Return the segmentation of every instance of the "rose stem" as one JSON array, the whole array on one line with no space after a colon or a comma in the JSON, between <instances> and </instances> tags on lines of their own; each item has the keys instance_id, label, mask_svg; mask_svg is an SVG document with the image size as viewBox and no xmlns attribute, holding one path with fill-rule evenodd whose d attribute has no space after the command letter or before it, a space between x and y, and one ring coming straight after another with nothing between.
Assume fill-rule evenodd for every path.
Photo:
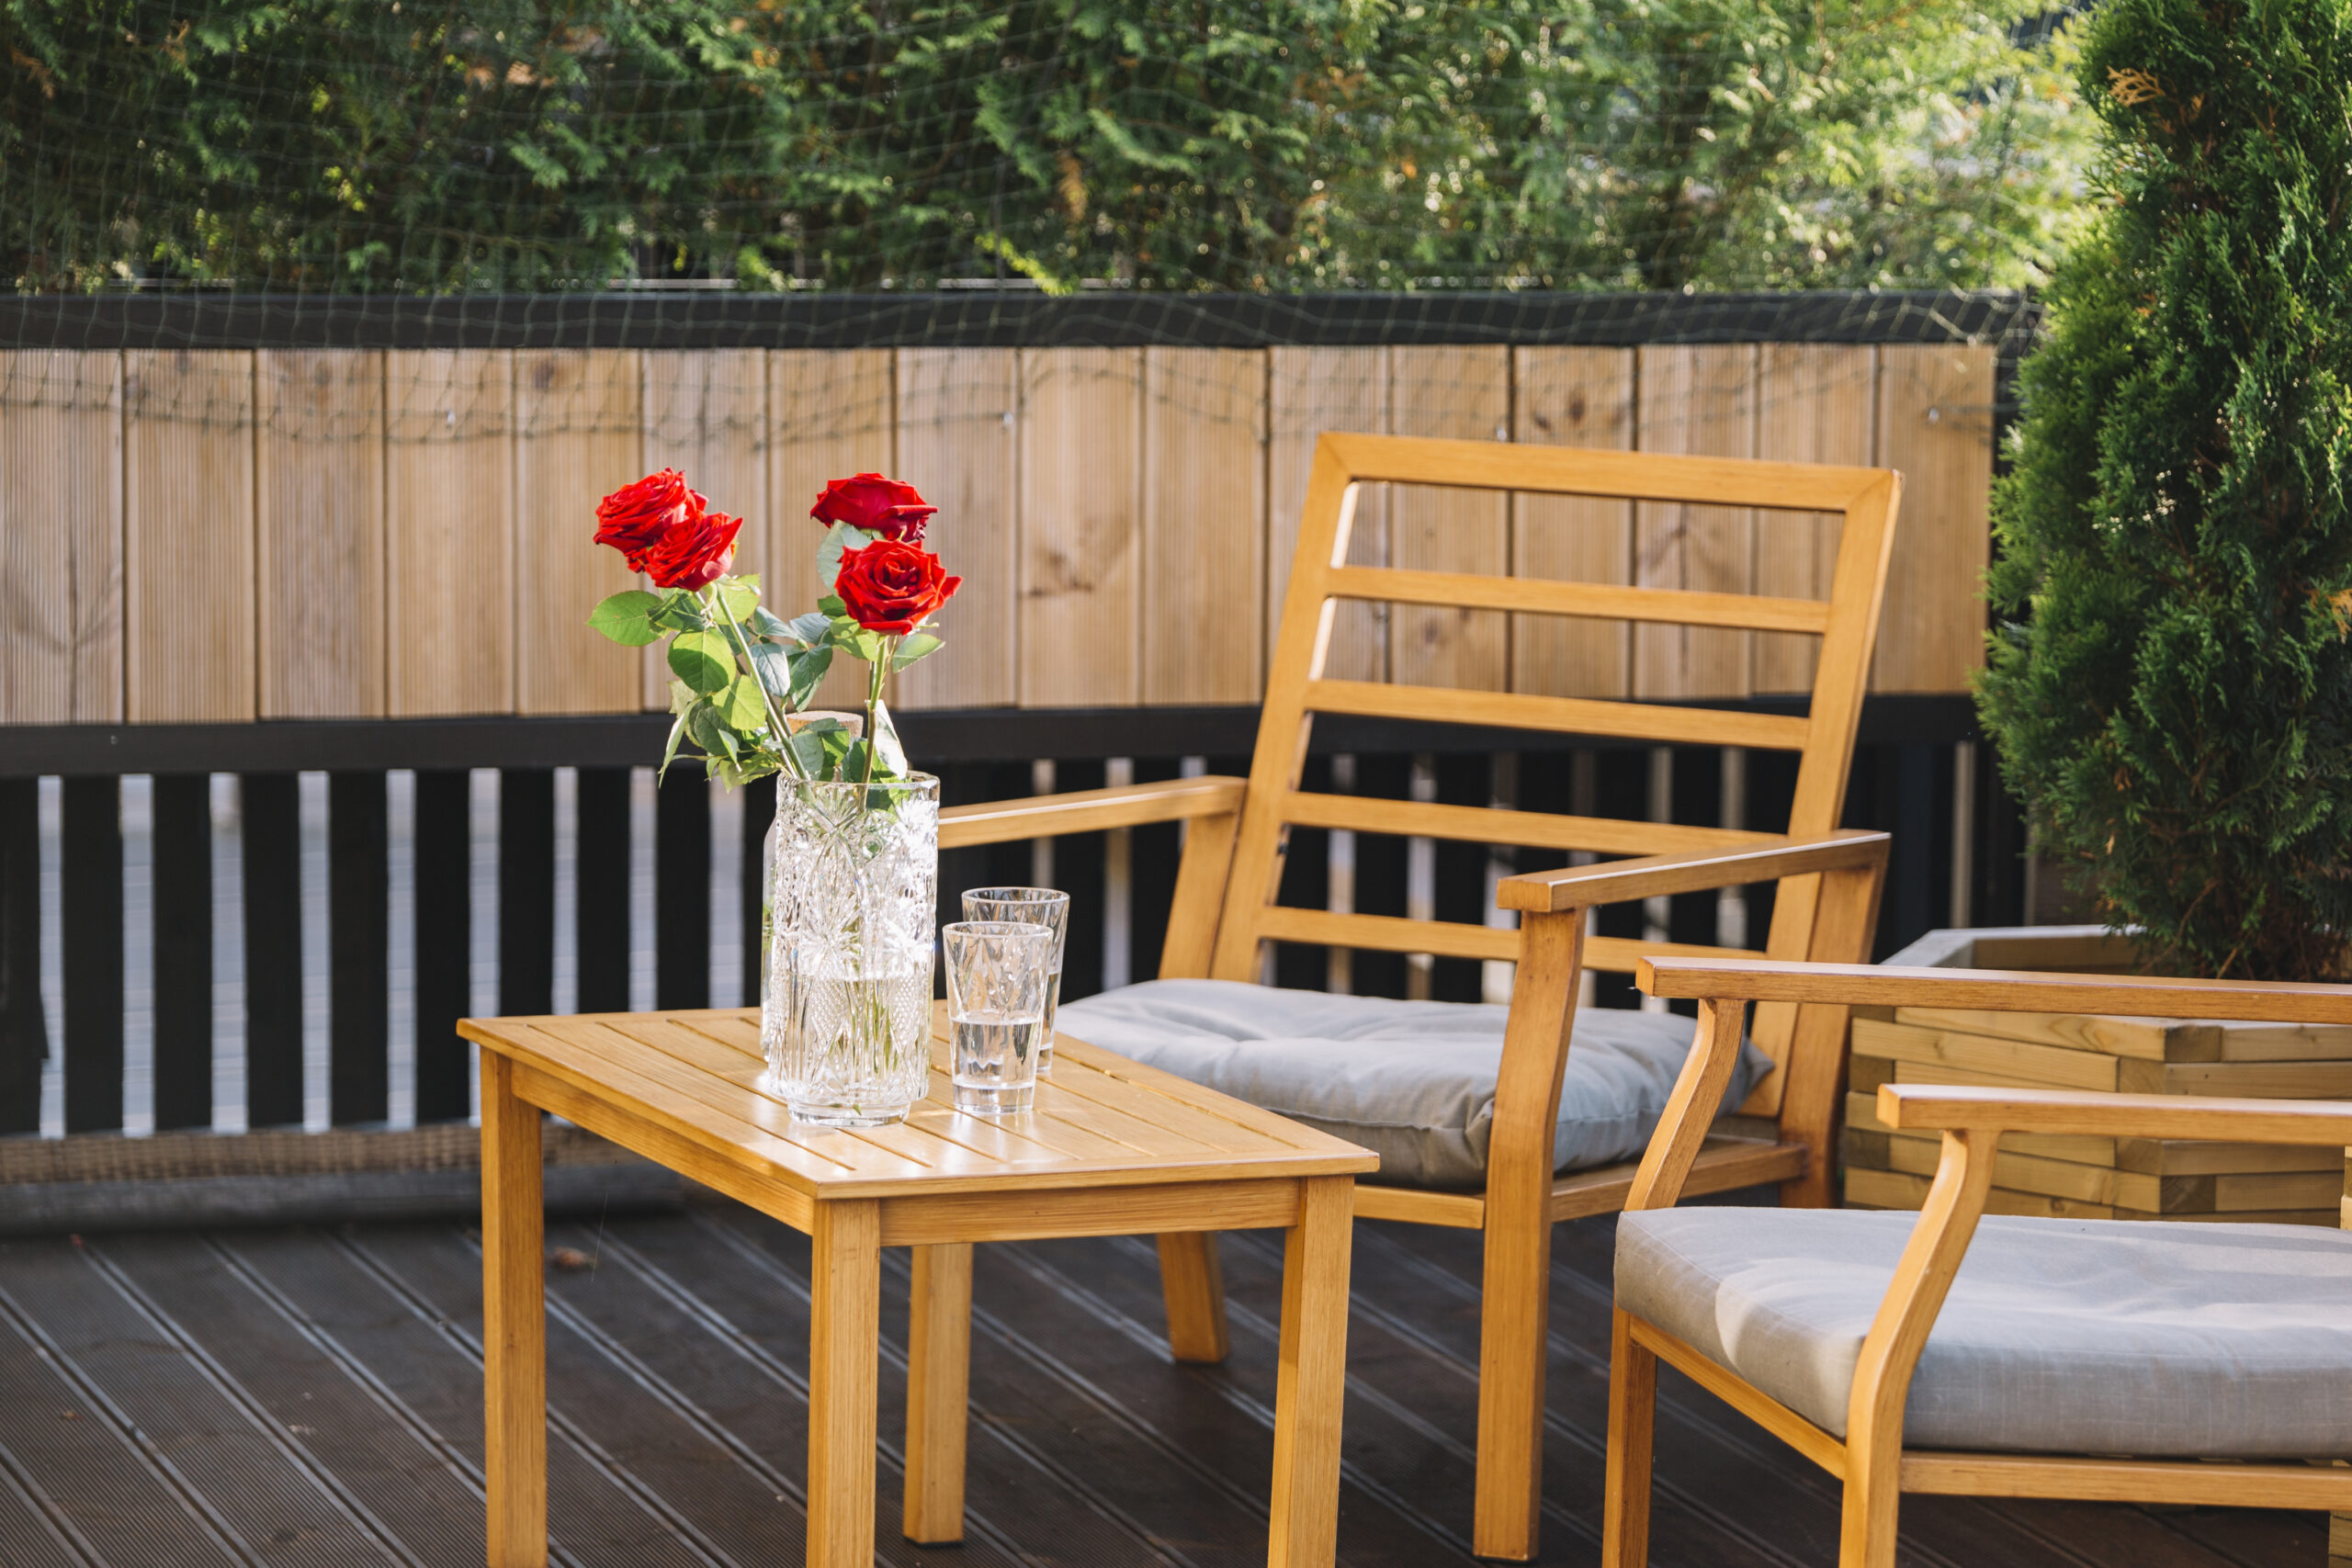
<instances>
[{"instance_id":1,"label":"rose stem","mask_svg":"<svg viewBox=\"0 0 2352 1568\"><path fill-rule=\"evenodd\" d=\"M775 750L783 764L797 777L807 778L789 749L787 733L740 628L727 611L715 583L703 591L702 596L707 609L727 626L742 655L746 671L755 682L771 726Z\"/></svg>"},{"instance_id":2,"label":"rose stem","mask_svg":"<svg viewBox=\"0 0 2352 1568\"><path fill-rule=\"evenodd\" d=\"M871 784L878 741L877 716L885 677L901 641L899 637L883 637L880 657L873 663L866 705L865 742L862 787Z\"/></svg>"}]
</instances>

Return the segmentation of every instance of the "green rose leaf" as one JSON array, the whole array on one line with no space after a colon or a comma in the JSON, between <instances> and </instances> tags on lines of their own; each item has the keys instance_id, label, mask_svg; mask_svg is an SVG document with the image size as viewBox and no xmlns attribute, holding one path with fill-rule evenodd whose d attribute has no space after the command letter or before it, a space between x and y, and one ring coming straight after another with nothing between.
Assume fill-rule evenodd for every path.
<instances>
[{"instance_id":1,"label":"green rose leaf","mask_svg":"<svg viewBox=\"0 0 2352 1568\"><path fill-rule=\"evenodd\" d=\"M762 605L754 607L748 623L754 636L765 639L781 639L793 635L787 623Z\"/></svg>"},{"instance_id":2,"label":"green rose leaf","mask_svg":"<svg viewBox=\"0 0 2352 1568\"><path fill-rule=\"evenodd\" d=\"M666 774L666 770L674 759L682 739L685 735L687 728L686 711L679 710L668 737L657 775L657 782ZM673 691L684 689L673 682Z\"/></svg>"},{"instance_id":3,"label":"green rose leaf","mask_svg":"<svg viewBox=\"0 0 2352 1568\"><path fill-rule=\"evenodd\" d=\"M587 625L608 639L625 646L645 646L657 640L662 633L652 624L651 615L662 606L659 597L647 592L633 590L612 594L594 606Z\"/></svg>"},{"instance_id":4,"label":"green rose leaf","mask_svg":"<svg viewBox=\"0 0 2352 1568\"><path fill-rule=\"evenodd\" d=\"M810 612L796 617L784 626L784 634L811 647L820 646L828 641L834 624L831 618L820 612Z\"/></svg>"},{"instance_id":5,"label":"green rose leaf","mask_svg":"<svg viewBox=\"0 0 2352 1568\"><path fill-rule=\"evenodd\" d=\"M816 562L819 581L829 585L835 581L840 570L842 555L861 548L872 541L870 536L846 523L836 523L829 529L818 547Z\"/></svg>"},{"instance_id":6,"label":"green rose leaf","mask_svg":"<svg viewBox=\"0 0 2352 1568\"><path fill-rule=\"evenodd\" d=\"M906 777L910 772L908 760L886 705L876 701L873 709L876 730L877 776Z\"/></svg>"},{"instance_id":7,"label":"green rose leaf","mask_svg":"<svg viewBox=\"0 0 2352 1568\"><path fill-rule=\"evenodd\" d=\"M736 677L713 701L721 718L739 734L749 736L761 731L766 725L765 705L758 681L749 674Z\"/></svg>"},{"instance_id":8,"label":"green rose leaf","mask_svg":"<svg viewBox=\"0 0 2352 1568\"><path fill-rule=\"evenodd\" d=\"M660 596L660 606L650 616L653 626L668 631L699 631L707 628L708 624L699 603L691 592L681 590L672 590Z\"/></svg>"},{"instance_id":9,"label":"green rose leaf","mask_svg":"<svg viewBox=\"0 0 2352 1568\"><path fill-rule=\"evenodd\" d=\"M787 739L786 747L804 775L817 780L831 776L825 731L813 726L797 730Z\"/></svg>"},{"instance_id":10,"label":"green rose leaf","mask_svg":"<svg viewBox=\"0 0 2352 1568\"><path fill-rule=\"evenodd\" d=\"M835 594L828 593L820 598L818 604L819 611L830 616L842 617L845 615L845 603Z\"/></svg>"},{"instance_id":11,"label":"green rose leaf","mask_svg":"<svg viewBox=\"0 0 2352 1568\"><path fill-rule=\"evenodd\" d=\"M905 637L892 660L893 671L903 670L944 646L943 639L928 632L918 631Z\"/></svg>"},{"instance_id":12,"label":"green rose leaf","mask_svg":"<svg viewBox=\"0 0 2352 1568\"><path fill-rule=\"evenodd\" d=\"M689 711L684 719L689 736L710 756L734 758L738 751L735 737L725 726L716 709L708 702L697 702Z\"/></svg>"},{"instance_id":13,"label":"green rose leaf","mask_svg":"<svg viewBox=\"0 0 2352 1568\"><path fill-rule=\"evenodd\" d=\"M738 671L731 652L722 637L711 632L684 632L674 638L667 655L672 671L693 690L707 696L722 690L735 679Z\"/></svg>"},{"instance_id":14,"label":"green rose leaf","mask_svg":"<svg viewBox=\"0 0 2352 1568\"><path fill-rule=\"evenodd\" d=\"M721 610L731 622L740 623L748 618L760 603L759 592L755 580L735 579L721 579L715 586L715 593Z\"/></svg>"},{"instance_id":15,"label":"green rose leaf","mask_svg":"<svg viewBox=\"0 0 2352 1568\"><path fill-rule=\"evenodd\" d=\"M813 649L790 650L784 656L788 673L788 705L795 713L805 709L830 667L833 655L831 648L820 646Z\"/></svg>"}]
</instances>

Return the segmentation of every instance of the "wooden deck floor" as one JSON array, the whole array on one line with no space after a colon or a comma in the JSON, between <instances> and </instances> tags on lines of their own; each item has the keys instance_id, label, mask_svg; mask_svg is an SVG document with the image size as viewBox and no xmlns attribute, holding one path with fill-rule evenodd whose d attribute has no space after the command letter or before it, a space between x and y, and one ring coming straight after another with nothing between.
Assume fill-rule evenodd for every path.
<instances>
[{"instance_id":1,"label":"wooden deck floor","mask_svg":"<svg viewBox=\"0 0 2352 1568\"><path fill-rule=\"evenodd\" d=\"M0 1564L176 1568L212 1563L470 1565L482 1562L478 1255L467 1228L450 1224L12 1241L0 1257ZM896 1525L903 1389L904 1253L885 1255L880 1559L889 1564L1159 1564L1227 1568L1262 1562L1280 1255L1272 1236L1227 1236L1236 1354L1220 1369L1173 1366L1161 1349L1155 1265L1148 1241L1111 1240L982 1247L978 1267L969 1540L962 1549L925 1551L902 1541ZM550 1269L551 1491L560 1561L580 1568L797 1564L802 1553L808 1255L803 1238L736 1208L551 1226L549 1241L594 1263ZM1466 1563L1477 1314L1475 1237L1369 1224L1358 1230L1340 1557L1363 1568ZM1906 1504L1906 1563L1950 1568L2319 1568L2325 1552L2319 1516L1916 1499ZM1698 1568L1831 1563L1836 1495L1819 1475L1690 1385L1669 1380L1660 1419L1661 1494L1653 1561ZM1597 1558L1610 1221L1562 1226L1555 1277L1544 1562L1583 1564Z\"/></svg>"}]
</instances>

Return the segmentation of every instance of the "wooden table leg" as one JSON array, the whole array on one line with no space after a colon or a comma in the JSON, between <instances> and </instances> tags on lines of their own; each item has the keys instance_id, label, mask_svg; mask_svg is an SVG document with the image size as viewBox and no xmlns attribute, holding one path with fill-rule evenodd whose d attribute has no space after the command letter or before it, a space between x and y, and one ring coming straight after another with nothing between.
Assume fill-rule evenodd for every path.
<instances>
[{"instance_id":1,"label":"wooden table leg","mask_svg":"<svg viewBox=\"0 0 2352 1568\"><path fill-rule=\"evenodd\" d=\"M1335 1558L1352 1225L1353 1179L1339 1177L1302 1179L1300 1219L1286 1235L1269 1560L1270 1568L1329 1568Z\"/></svg>"},{"instance_id":2,"label":"wooden table leg","mask_svg":"<svg viewBox=\"0 0 2352 1568\"><path fill-rule=\"evenodd\" d=\"M879 1315L879 1205L870 1199L818 1201L812 1229L812 1301L808 1540L808 1568L873 1568L875 1559L876 1449Z\"/></svg>"},{"instance_id":3,"label":"wooden table leg","mask_svg":"<svg viewBox=\"0 0 2352 1568\"><path fill-rule=\"evenodd\" d=\"M540 1111L513 1095L511 1062L486 1050L481 1055L481 1073L488 1562L491 1568L544 1568L548 1561L546 1462L544 1250Z\"/></svg>"},{"instance_id":4,"label":"wooden table leg","mask_svg":"<svg viewBox=\"0 0 2352 1568\"><path fill-rule=\"evenodd\" d=\"M910 1316L906 1455L903 1530L908 1539L925 1544L948 1544L963 1540L973 1247L968 1243L913 1246Z\"/></svg>"}]
</instances>

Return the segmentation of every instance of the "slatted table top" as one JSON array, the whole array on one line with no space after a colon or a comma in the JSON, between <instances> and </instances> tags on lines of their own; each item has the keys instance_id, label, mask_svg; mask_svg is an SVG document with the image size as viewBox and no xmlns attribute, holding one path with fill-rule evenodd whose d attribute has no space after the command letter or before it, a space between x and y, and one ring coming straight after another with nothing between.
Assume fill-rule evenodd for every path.
<instances>
[{"instance_id":1,"label":"slatted table top","mask_svg":"<svg viewBox=\"0 0 2352 1568\"><path fill-rule=\"evenodd\" d=\"M458 1032L525 1069L688 1143L736 1170L816 1199L854 1199L1000 1190L1123 1186L1198 1180L1370 1174L1377 1157L1361 1147L1058 1032L1051 1074L1039 1078L1034 1111L994 1119L956 1111L945 1064L945 1008L934 1006L931 1091L903 1123L870 1128L823 1128L794 1122L782 1100L765 1085L757 1009L464 1020ZM517 1085L537 1104L568 1096L537 1094Z\"/></svg>"}]
</instances>

